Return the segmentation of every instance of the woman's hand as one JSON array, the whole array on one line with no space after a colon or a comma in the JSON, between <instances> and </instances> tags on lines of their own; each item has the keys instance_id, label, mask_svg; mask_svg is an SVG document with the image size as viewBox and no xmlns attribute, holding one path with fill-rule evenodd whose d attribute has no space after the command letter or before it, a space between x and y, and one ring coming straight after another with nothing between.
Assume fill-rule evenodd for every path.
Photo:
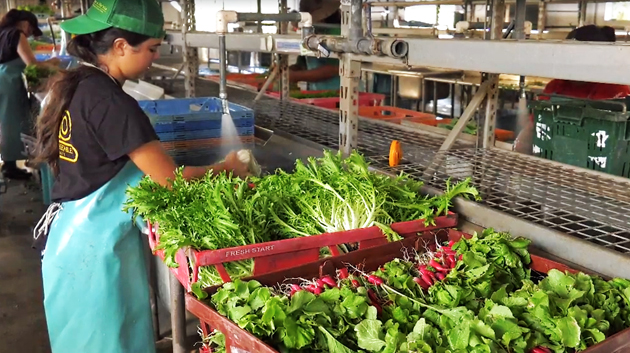
<instances>
[{"instance_id":1,"label":"woman's hand","mask_svg":"<svg viewBox=\"0 0 630 353\"><path fill-rule=\"evenodd\" d=\"M250 175L249 168L248 164L244 163L239 159L236 151L232 151L227 155L223 164L223 169L228 172L232 172L234 176L237 176L243 178Z\"/></svg>"}]
</instances>

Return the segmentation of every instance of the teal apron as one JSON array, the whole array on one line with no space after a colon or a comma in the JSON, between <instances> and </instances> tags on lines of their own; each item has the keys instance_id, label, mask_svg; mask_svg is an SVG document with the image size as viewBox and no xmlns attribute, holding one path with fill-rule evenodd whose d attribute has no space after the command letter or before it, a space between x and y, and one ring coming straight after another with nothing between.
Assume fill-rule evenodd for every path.
<instances>
[{"instance_id":1,"label":"teal apron","mask_svg":"<svg viewBox=\"0 0 630 353\"><path fill-rule=\"evenodd\" d=\"M155 353L155 348L147 273L141 235L131 215L122 211L126 196L125 191L128 185L136 186L144 174L130 161L112 180L90 195L80 200L63 203L51 224L42 264L44 291L44 303L49 334L53 353Z\"/></svg>"},{"instance_id":2,"label":"teal apron","mask_svg":"<svg viewBox=\"0 0 630 353\"><path fill-rule=\"evenodd\" d=\"M9 161L15 161L24 159L26 157L22 154L24 147L20 137L23 130L23 123L26 127L30 122L31 116L30 104L22 74L26 66L20 57L9 62L0 65L0 153L2 160ZM23 131L27 134L31 131Z\"/></svg>"}]
</instances>

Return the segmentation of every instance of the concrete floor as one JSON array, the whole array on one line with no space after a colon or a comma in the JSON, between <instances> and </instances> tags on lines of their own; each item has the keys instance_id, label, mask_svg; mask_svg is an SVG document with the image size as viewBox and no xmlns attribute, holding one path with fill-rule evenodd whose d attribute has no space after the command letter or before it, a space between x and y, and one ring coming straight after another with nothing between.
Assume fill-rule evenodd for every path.
<instances>
[{"instance_id":1,"label":"concrete floor","mask_svg":"<svg viewBox=\"0 0 630 353\"><path fill-rule=\"evenodd\" d=\"M42 301L43 295L41 277L41 263L39 253L31 248L32 240L31 229L45 211L39 187L28 182L10 181L8 185L6 194L0 194L0 338L0 353L7 353L11 352L48 353L50 349Z\"/></svg>"}]
</instances>

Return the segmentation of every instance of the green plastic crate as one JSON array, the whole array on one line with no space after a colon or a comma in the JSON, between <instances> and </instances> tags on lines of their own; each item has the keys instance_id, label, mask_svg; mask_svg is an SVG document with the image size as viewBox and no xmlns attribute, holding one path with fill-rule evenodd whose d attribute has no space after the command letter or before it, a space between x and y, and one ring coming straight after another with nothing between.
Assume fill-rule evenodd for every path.
<instances>
[{"instance_id":1,"label":"green plastic crate","mask_svg":"<svg viewBox=\"0 0 630 353\"><path fill-rule=\"evenodd\" d=\"M575 166L603 172L619 176L630 177L630 126L628 122L630 115L626 110L625 104L615 101L591 101L553 97L549 100L532 103L535 125L535 131L533 145L533 153L539 157Z\"/></svg>"}]
</instances>

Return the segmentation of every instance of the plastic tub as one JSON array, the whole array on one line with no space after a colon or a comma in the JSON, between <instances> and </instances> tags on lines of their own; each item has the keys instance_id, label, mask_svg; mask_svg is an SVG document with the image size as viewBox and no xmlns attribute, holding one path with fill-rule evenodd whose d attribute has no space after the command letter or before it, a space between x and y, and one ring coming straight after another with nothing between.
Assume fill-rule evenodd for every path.
<instances>
[{"instance_id":1,"label":"plastic tub","mask_svg":"<svg viewBox=\"0 0 630 353\"><path fill-rule=\"evenodd\" d=\"M199 251L191 249L178 251L176 260L180 266L172 271L185 288L190 291L192 284L198 281L199 267L208 266L214 266L220 274L223 281L227 282L231 280L222 263L243 260L254 259L254 275L262 274L283 269L287 269L319 260L321 248L328 248L334 256L340 255L337 245L349 243L359 243L359 249L364 249L376 246L387 244L387 240L380 228L372 227L291 239L287 239L224 249ZM456 213L449 212L448 216L436 217L434 226L426 226L422 220L394 223L390 227L403 237L416 238L417 234L433 230L453 227L457 225L458 218ZM154 227L149 224L149 245L153 251L159 242L159 227ZM155 251L156 255L164 258L164 251Z\"/></svg>"}]
</instances>

